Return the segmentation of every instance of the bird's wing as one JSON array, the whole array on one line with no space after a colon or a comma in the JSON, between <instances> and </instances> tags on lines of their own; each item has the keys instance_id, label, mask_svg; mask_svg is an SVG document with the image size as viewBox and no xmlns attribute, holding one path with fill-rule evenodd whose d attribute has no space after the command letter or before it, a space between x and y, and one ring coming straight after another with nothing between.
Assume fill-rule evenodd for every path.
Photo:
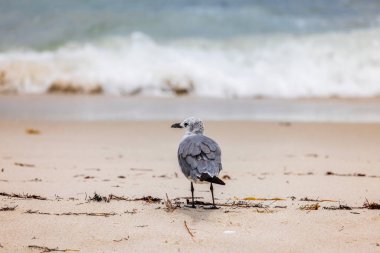
<instances>
[{"instance_id":1,"label":"bird's wing","mask_svg":"<svg viewBox=\"0 0 380 253\"><path fill-rule=\"evenodd\" d=\"M200 178L203 173L207 173L212 177L217 176L222 169L221 158L221 151L217 143L211 139L203 135L194 135L186 138L180 143L178 151L178 159L182 170L186 177L194 179Z\"/></svg>"}]
</instances>

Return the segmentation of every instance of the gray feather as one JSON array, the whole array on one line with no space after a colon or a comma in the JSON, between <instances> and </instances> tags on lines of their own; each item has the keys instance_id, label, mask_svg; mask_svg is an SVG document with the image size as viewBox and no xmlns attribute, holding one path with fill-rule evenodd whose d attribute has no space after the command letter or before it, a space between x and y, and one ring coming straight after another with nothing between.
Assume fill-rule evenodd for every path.
<instances>
[{"instance_id":1,"label":"gray feather","mask_svg":"<svg viewBox=\"0 0 380 253\"><path fill-rule=\"evenodd\" d=\"M185 176L194 180L198 180L202 173L208 173L212 177L217 176L222 169L221 158L221 151L217 143L211 139L203 135L200 134L196 135L192 135L184 139L180 144L178 150L178 158L181 169Z\"/></svg>"},{"instance_id":2,"label":"gray feather","mask_svg":"<svg viewBox=\"0 0 380 253\"><path fill-rule=\"evenodd\" d=\"M202 151L203 152L207 154L208 153L210 153L210 148L206 145L202 143L201 142L200 147Z\"/></svg>"}]
</instances>

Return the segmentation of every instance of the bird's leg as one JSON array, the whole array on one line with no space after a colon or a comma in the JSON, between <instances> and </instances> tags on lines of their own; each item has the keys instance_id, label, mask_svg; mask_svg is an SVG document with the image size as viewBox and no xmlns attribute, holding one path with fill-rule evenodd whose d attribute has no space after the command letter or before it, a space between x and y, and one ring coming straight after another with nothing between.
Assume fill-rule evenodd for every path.
<instances>
[{"instance_id":1,"label":"bird's leg","mask_svg":"<svg viewBox=\"0 0 380 253\"><path fill-rule=\"evenodd\" d=\"M192 200L192 208L195 208L194 193L194 189L193 184L191 181L191 186Z\"/></svg>"},{"instance_id":2,"label":"bird's leg","mask_svg":"<svg viewBox=\"0 0 380 253\"><path fill-rule=\"evenodd\" d=\"M213 207L216 208L214 198L213 188L213 184L211 182L210 187L210 189L212 196Z\"/></svg>"},{"instance_id":3,"label":"bird's leg","mask_svg":"<svg viewBox=\"0 0 380 253\"><path fill-rule=\"evenodd\" d=\"M191 208L196 208L194 198L194 189L192 181L191 183L191 187L192 199L192 204L190 205L188 204L184 206Z\"/></svg>"},{"instance_id":4,"label":"bird's leg","mask_svg":"<svg viewBox=\"0 0 380 253\"><path fill-rule=\"evenodd\" d=\"M212 195L212 206L207 208L208 209L217 209L219 208L215 205L214 196L213 189L213 185L211 182L210 186L210 190Z\"/></svg>"}]
</instances>

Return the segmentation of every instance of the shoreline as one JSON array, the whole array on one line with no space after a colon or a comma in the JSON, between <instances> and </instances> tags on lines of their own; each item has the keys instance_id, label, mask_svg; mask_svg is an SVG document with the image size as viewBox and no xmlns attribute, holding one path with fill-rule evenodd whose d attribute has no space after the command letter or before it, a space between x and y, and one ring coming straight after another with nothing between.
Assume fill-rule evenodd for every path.
<instances>
[{"instance_id":1,"label":"shoreline","mask_svg":"<svg viewBox=\"0 0 380 253\"><path fill-rule=\"evenodd\" d=\"M350 123L380 123L380 99L376 98L364 99L298 99L291 100L277 99L228 99L185 97L167 97L163 98L153 97L130 97L108 96L64 95L1 95L0 100L0 120L9 120L68 121L132 121L167 120L180 119L190 115L197 116L205 120L221 121L226 120L238 121L240 120L270 122L323 122Z\"/></svg>"}]
</instances>

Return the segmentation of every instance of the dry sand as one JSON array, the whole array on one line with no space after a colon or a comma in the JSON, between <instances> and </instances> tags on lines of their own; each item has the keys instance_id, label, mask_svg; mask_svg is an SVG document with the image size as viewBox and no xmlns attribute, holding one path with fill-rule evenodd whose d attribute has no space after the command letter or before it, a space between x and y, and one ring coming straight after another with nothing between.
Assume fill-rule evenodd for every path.
<instances>
[{"instance_id":1,"label":"dry sand","mask_svg":"<svg viewBox=\"0 0 380 253\"><path fill-rule=\"evenodd\" d=\"M380 202L380 125L354 124L289 124L242 122L206 122L206 133L221 144L224 169L220 176L229 176L225 186L215 186L216 203L221 204L220 210L189 209L182 206L168 212L163 201L154 202L134 199L150 196L164 200L167 193L173 204L186 201L183 197L190 197L190 184L179 171L176 156L176 149L183 132L169 127L172 122L93 122L89 123L14 121L0 123L0 199L0 209L15 206L15 210L0 211L0 252L47 252L49 248L86 252L380 252L380 210L360 209L367 198L369 202ZM207 185L196 185L196 195L200 201L210 202L211 198ZM107 198L111 194L130 200L88 201L96 193ZM352 210L327 210L323 207L339 206L339 204L351 206ZM320 204L319 210L301 210L304 205ZM19 198L27 194L44 197L48 200ZM247 198L282 198L279 200L243 200ZM301 201L305 197L319 200L319 202ZM343 175L325 175L329 172Z\"/></svg>"}]
</instances>

